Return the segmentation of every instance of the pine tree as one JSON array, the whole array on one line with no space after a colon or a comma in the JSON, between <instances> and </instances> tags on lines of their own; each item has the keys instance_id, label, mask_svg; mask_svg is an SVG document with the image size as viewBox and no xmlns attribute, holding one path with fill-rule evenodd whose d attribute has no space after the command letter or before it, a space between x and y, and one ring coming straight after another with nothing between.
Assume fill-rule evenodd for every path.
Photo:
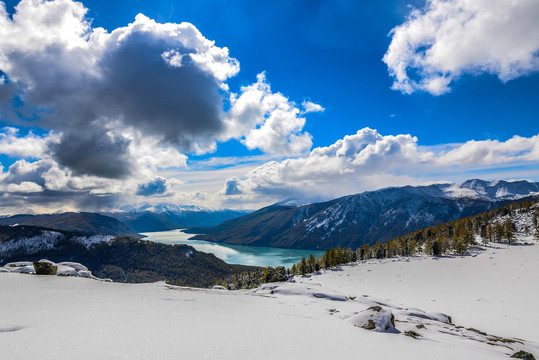
<instances>
[{"instance_id":1,"label":"pine tree","mask_svg":"<svg viewBox=\"0 0 539 360\"><path fill-rule=\"evenodd\" d=\"M308 262L309 272L312 273L316 271L315 267L317 263L316 257L312 254L309 257Z\"/></svg>"},{"instance_id":2,"label":"pine tree","mask_svg":"<svg viewBox=\"0 0 539 360\"><path fill-rule=\"evenodd\" d=\"M441 247L439 242L437 238L436 240L433 241L431 249L431 252L433 256L440 256L442 253L442 247Z\"/></svg>"},{"instance_id":3,"label":"pine tree","mask_svg":"<svg viewBox=\"0 0 539 360\"><path fill-rule=\"evenodd\" d=\"M307 262L305 258L306 257L303 257L300 262L298 266L298 271L299 275L306 275L308 272L308 267Z\"/></svg>"},{"instance_id":4,"label":"pine tree","mask_svg":"<svg viewBox=\"0 0 539 360\"><path fill-rule=\"evenodd\" d=\"M412 239L406 243L408 243L408 251L409 255L414 255L417 251L417 245L415 240L413 239Z\"/></svg>"},{"instance_id":5,"label":"pine tree","mask_svg":"<svg viewBox=\"0 0 539 360\"><path fill-rule=\"evenodd\" d=\"M508 218L504 223L504 230L503 228L504 238L509 242L507 243L512 243L514 239L513 228L512 222L510 218Z\"/></svg>"},{"instance_id":6,"label":"pine tree","mask_svg":"<svg viewBox=\"0 0 539 360\"><path fill-rule=\"evenodd\" d=\"M501 242L503 235L504 231L502 226L498 221L495 225L494 230L494 236L495 242Z\"/></svg>"}]
</instances>

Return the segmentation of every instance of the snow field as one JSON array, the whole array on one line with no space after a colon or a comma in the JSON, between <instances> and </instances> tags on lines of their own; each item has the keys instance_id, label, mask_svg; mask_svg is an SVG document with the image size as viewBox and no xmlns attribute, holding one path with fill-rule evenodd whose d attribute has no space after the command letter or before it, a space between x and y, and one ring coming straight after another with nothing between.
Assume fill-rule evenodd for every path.
<instances>
[{"instance_id":1,"label":"snow field","mask_svg":"<svg viewBox=\"0 0 539 360\"><path fill-rule=\"evenodd\" d=\"M231 291L175 287L162 283L131 285L62 277L30 276L0 272L1 301L0 306L0 341L1 357L9 358L38 356L43 359L102 358L118 359L175 358L202 359L324 359L328 358L403 359L506 359L520 349L539 355L538 338L539 321L534 300L538 295L539 245L504 246L496 244L462 257L391 259L353 264L312 276L296 277L295 282L267 284L255 290ZM393 314L396 331L375 332L358 327L356 321L367 309L378 306Z\"/></svg>"}]
</instances>

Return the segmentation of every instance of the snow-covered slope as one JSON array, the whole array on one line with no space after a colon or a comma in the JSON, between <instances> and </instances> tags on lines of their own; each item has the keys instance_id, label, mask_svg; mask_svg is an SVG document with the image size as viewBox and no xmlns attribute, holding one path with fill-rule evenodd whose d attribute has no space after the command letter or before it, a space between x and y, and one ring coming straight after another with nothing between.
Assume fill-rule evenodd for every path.
<instances>
[{"instance_id":1,"label":"snow-covered slope","mask_svg":"<svg viewBox=\"0 0 539 360\"><path fill-rule=\"evenodd\" d=\"M454 184L438 184L437 187L441 189L446 197L453 198L469 198L480 199L489 201L508 200L515 200L532 195L539 196L539 183L535 183L523 180L519 181L506 181L500 180L490 182L478 179L474 179Z\"/></svg>"},{"instance_id":2,"label":"snow-covered slope","mask_svg":"<svg viewBox=\"0 0 539 360\"><path fill-rule=\"evenodd\" d=\"M434 258L417 257L364 262L328 271L309 277L295 277L296 282L268 284L256 290L240 291L207 290L176 287L161 283L134 285L107 283L86 279L34 276L0 273L0 286L3 298L0 308L0 346L2 358L73 359L119 358L142 359L152 358L175 359L357 359L508 359L511 354L524 350L537 356L539 352L539 314L535 300L539 294L539 245L501 246L478 248L471 256ZM376 331L361 328L373 319ZM394 318L394 328L381 325L391 323L391 314Z\"/></svg>"}]
</instances>

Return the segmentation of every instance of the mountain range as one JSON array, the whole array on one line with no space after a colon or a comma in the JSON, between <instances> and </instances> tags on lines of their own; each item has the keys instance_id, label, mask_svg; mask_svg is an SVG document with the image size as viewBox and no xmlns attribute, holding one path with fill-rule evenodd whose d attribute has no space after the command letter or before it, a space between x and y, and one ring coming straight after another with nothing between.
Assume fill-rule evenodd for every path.
<instances>
[{"instance_id":1,"label":"mountain range","mask_svg":"<svg viewBox=\"0 0 539 360\"><path fill-rule=\"evenodd\" d=\"M539 196L539 183L524 181L486 181L474 179L454 184L435 184L427 186L411 186L387 188L343 197L329 201L298 206L293 202L283 202L268 206L250 214L227 221L211 228L192 228L187 231L196 235L194 239L233 244L308 249L323 249L335 247L348 247L354 249L366 243L371 244L384 241L415 230L472 215L495 208L512 201Z\"/></svg>"},{"instance_id":2,"label":"mountain range","mask_svg":"<svg viewBox=\"0 0 539 360\"><path fill-rule=\"evenodd\" d=\"M125 206L114 212L92 213L84 212L76 213L72 212L56 214L41 214L37 215L21 214L0 218L0 225L26 225L41 226L60 230L77 232L87 235L105 234L110 235L122 235L138 237L143 237L139 233L146 232L161 231L200 226L205 227L217 225L227 220L250 213L250 210L214 210L207 207L188 205L160 204L156 205L142 204Z\"/></svg>"},{"instance_id":3,"label":"mountain range","mask_svg":"<svg viewBox=\"0 0 539 360\"><path fill-rule=\"evenodd\" d=\"M187 205L163 204L152 205L148 204L140 204L121 207L120 211L114 212L102 213L104 215L112 217L118 220L135 232L143 232L164 231L182 228L195 227L207 227L217 225L227 220L248 214L252 210L214 210L203 206Z\"/></svg>"},{"instance_id":4,"label":"mountain range","mask_svg":"<svg viewBox=\"0 0 539 360\"><path fill-rule=\"evenodd\" d=\"M45 227L54 229L81 233L85 235L94 235L98 234L115 235L123 235L140 237L141 236L118 220L114 218L100 214L84 212L79 213L69 212L68 213L31 215L23 214L0 218L0 225L28 225Z\"/></svg>"}]
</instances>

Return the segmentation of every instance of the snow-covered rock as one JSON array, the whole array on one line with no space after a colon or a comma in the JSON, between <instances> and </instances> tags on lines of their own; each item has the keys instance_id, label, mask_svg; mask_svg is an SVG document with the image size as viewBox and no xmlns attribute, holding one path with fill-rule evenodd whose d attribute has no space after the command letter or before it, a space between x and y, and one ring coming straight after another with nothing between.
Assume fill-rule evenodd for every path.
<instances>
[{"instance_id":1,"label":"snow-covered rock","mask_svg":"<svg viewBox=\"0 0 539 360\"><path fill-rule=\"evenodd\" d=\"M7 273L20 273L44 275L69 276L95 279L99 279L91 274L88 268L81 264L72 262L67 262L55 263L46 259L43 259L37 262L33 262L25 261L8 263L3 267L0 268L0 272Z\"/></svg>"},{"instance_id":2,"label":"snow-covered rock","mask_svg":"<svg viewBox=\"0 0 539 360\"><path fill-rule=\"evenodd\" d=\"M349 322L355 326L360 327L367 330L373 330L377 332L396 332L394 320L394 316L390 311L385 309L380 306L374 306L365 310L350 318Z\"/></svg>"}]
</instances>

